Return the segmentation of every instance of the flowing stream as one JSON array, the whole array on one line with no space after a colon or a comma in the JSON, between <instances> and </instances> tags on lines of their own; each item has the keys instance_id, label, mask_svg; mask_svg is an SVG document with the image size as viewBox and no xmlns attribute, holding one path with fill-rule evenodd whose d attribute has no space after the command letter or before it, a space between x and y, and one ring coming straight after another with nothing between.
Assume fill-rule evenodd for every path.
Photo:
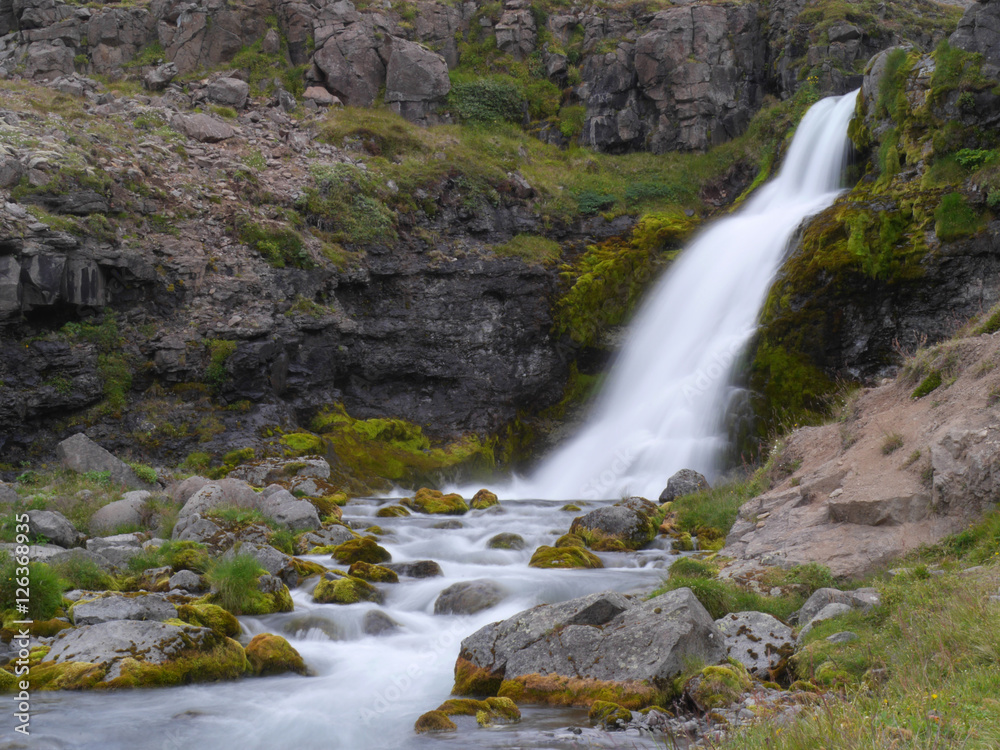
<instances>
[{"instance_id":1,"label":"flowing stream","mask_svg":"<svg viewBox=\"0 0 1000 750\"><path fill-rule=\"evenodd\" d=\"M853 115L857 92L820 101L803 116L778 176L756 193L738 212L707 227L649 293L630 326L627 340L583 428L542 463L532 476L515 482L504 494L525 498L614 498L635 494L656 500L672 473L687 467L714 477L727 441L723 416L731 396L734 365L754 333L762 305L794 232L804 218L830 205L838 195L849 148L846 128Z\"/></svg>"},{"instance_id":2,"label":"flowing stream","mask_svg":"<svg viewBox=\"0 0 1000 750\"><path fill-rule=\"evenodd\" d=\"M639 552L601 554L605 569L580 571L538 570L527 566L533 550L565 533L575 513L559 509L573 498L591 498L584 510L596 508L626 491L656 499L668 476L684 466L710 472L724 440L721 424L732 365L752 333L759 310L796 225L834 200L847 151L846 128L853 111L855 94L816 103L800 124L780 175L738 213L711 226L678 259L637 316L629 340L585 429L544 463L536 475L500 492L503 507L467 513L458 528L438 528L441 517L374 518L377 508L391 499L353 500L345 509L345 521L361 529L376 522L386 532L380 541L396 562L431 559L441 564L444 576L382 586L387 600L379 608L402 627L381 636L365 635L361 621L374 604L314 605L309 582L294 591L295 612L242 620L248 635L272 631L286 636L314 673L312 677L280 676L168 689L91 693L39 693L33 697L32 736L25 741L0 736L0 748L82 748L98 750L279 749L309 750L454 747L501 748L664 747L663 739L588 734L585 743L565 728L587 725L585 710L525 707L522 724L434 737L413 734L414 720L449 697L459 642L479 628L540 603L558 602L596 591L646 592L658 584L674 558L665 541ZM435 598L450 584L481 578L497 581L508 594L499 605L474 615L433 615ZM514 532L526 539L523 551L490 550L486 541L498 532ZM309 557L332 567L329 556Z\"/></svg>"}]
</instances>

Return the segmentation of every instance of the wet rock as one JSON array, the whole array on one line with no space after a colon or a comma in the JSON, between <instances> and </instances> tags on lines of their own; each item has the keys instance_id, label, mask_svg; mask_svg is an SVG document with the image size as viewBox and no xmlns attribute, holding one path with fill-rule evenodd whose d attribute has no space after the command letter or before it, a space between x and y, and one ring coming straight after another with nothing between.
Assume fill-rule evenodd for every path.
<instances>
[{"instance_id":1,"label":"wet rock","mask_svg":"<svg viewBox=\"0 0 1000 750\"><path fill-rule=\"evenodd\" d=\"M446 494L439 491L426 488L420 488L413 498L404 498L399 502L405 506L420 513L452 515L463 515L470 509L462 497L456 493Z\"/></svg>"},{"instance_id":2,"label":"wet rock","mask_svg":"<svg viewBox=\"0 0 1000 750\"><path fill-rule=\"evenodd\" d=\"M138 620L161 621L176 617L178 609L160 594L146 594L137 596L117 595L110 595L90 600L77 602L70 610L70 616L75 626L90 625L118 620Z\"/></svg>"},{"instance_id":3,"label":"wet rock","mask_svg":"<svg viewBox=\"0 0 1000 750\"><path fill-rule=\"evenodd\" d=\"M29 533L36 538L43 537L53 543L62 547L74 547L82 540L82 536L75 528L70 521L57 511L33 510L27 512L28 518Z\"/></svg>"},{"instance_id":4,"label":"wet rock","mask_svg":"<svg viewBox=\"0 0 1000 750\"><path fill-rule=\"evenodd\" d=\"M682 469L670 477L666 486L659 498L660 502L668 502L682 496L709 489L710 485L704 475L689 469Z\"/></svg>"},{"instance_id":5,"label":"wet rock","mask_svg":"<svg viewBox=\"0 0 1000 750\"><path fill-rule=\"evenodd\" d=\"M443 574L439 564L433 561L427 560L417 561L393 563L383 563L382 566L391 570L402 576L419 579L442 576Z\"/></svg>"},{"instance_id":6,"label":"wet rock","mask_svg":"<svg viewBox=\"0 0 1000 750\"><path fill-rule=\"evenodd\" d=\"M520 535L512 533L501 533L490 538L487 543L487 547L493 549L523 550L525 546L525 541Z\"/></svg>"},{"instance_id":7,"label":"wet rock","mask_svg":"<svg viewBox=\"0 0 1000 750\"><path fill-rule=\"evenodd\" d=\"M497 584L487 580L476 580L456 583L443 590L435 601L434 610L435 615L448 614L472 614L492 607L501 602L506 596L505 590Z\"/></svg>"},{"instance_id":8,"label":"wet rock","mask_svg":"<svg viewBox=\"0 0 1000 750\"><path fill-rule=\"evenodd\" d=\"M758 612L741 612L728 614L714 622L725 637L725 646L727 656L738 661L753 675L765 680L773 681L775 671L783 667L784 663L793 652L795 640L791 629L772 616Z\"/></svg>"},{"instance_id":9,"label":"wet rock","mask_svg":"<svg viewBox=\"0 0 1000 750\"><path fill-rule=\"evenodd\" d=\"M381 604L385 597L380 590L368 582L351 576L342 576L330 571L324 579L319 581L313 592L313 598L316 603L348 605L366 601Z\"/></svg>"},{"instance_id":10,"label":"wet rock","mask_svg":"<svg viewBox=\"0 0 1000 750\"><path fill-rule=\"evenodd\" d=\"M56 454L63 467L80 473L109 471L112 482L123 484L128 487L138 489L147 489L147 485L138 478L130 467L82 433L79 433L59 443L56 448Z\"/></svg>"},{"instance_id":11,"label":"wet rock","mask_svg":"<svg viewBox=\"0 0 1000 750\"><path fill-rule=\"evenodd\" d=\"M357 534L345 526L335 524L303 534L298 540L297 547L300 554L312 554L311 550L318 547L331 547L339 545L349 540L357 538Z\"/></svg>"},{"instance_id":12,"label":"wet rock","mask_svg":"<svg viewBox=\"0 0 1000 750\"><path fill-rule=\"evenodd\" d=\"M229 125L220 120L205 114L180 115L174 118L173 125L191 139L205 143L215 143L232 138L235 134L235 130Z\"/></svg>"},{"instance_id":13,"label":"wet rock","mask_svg":"<svg viewBox=\"0 0 1000 750\"><path fill-rule=\"evenodd\" d=\"M244 81L234 78L218 78L210 83L204 90L208 100L218 105L231 107L238 110L243 109L246 105L249 94L249 85Z\"/></svg>"},{"instance_id":14,"label":"wet rock","mask_svg":"<svg viewBox=\"0 0 1000 750\"><path fill-rule=\"evenodd\" d=\"M377 636L392 632L398 630L401 626L395 621L383 612L379 610L371 610L365 614L362 626L363 632L368 635Z\"/></svg>"},{"instance_id":15,"label":"wet rock","mask_svg":"<svg viewBox=\"0 0 1000 750\"><path fill-rule=\"evenodd\" d=\"M375 564L385 563L391 561L391 554L371 539L365 538L355 538L347 541L337 546L332 555L338 562L348 565L360 561Z\"/></svg>"},{"instance_id":16,"label":"wet rock","mask_svg":"<svg viewBox=\"0 0 1000 750\"><path fill-rule=\"evenodd\" d=\"M648 601L633 600L615 592L593 594L559 604L539 606L483 628L462 642L456 673L456 694L472 694L491 681L519 679L537 690L556 689L566 691L566 684L550 679L536 681L531 675L562 675L616 683L648 681L649 685L669 683L692 659L713 665L725 657L724 639L712 619L691 591L685 587ZM649 686L647 699L651 700L656 689Z\"/></svg>"},{"instance_id":17,"label":"wet rock","mask_svg":"<svg viewBox=\"0 0 1000 750\"><path fill-rule=\"evenodd\" d=\"M442 522L433 525L432 528L436 529L449 530L464 528L464 524L460 521L456 520L450 520Z\"/></svg>"},{"instance_id":18,"label":"wet rock","mask_svg":"<svg viewBox=\"0 0 1000 750\"><path fill-rule=\"evenodd\" d=\"M401 517L405 517L411 515L409 511L406 507L399 505L393 505L380 508L376 513L376 517L382 518Z\"/></svg>"},{"instance_id":19,"label":"wet rock","mask_svg":"<svg viewBox=\"0 0 1000 750\"><path fill-rule=\"evenodd\" d=\"M268 633L263 633L255 636L245 648L247 659L254 675L262 676L294 672L304 675L308 672L300 654L283 637Z\"/></svg>"},{"instance_id":20,"label":"wet rock","mask_svg":"<svg viewBox=\"0 0 1000 750\"><path fill-rule=\"evenodd\" d=\"M495 493L485 489L480 489L473 497L470 505L473 510L482 510L499 505L499 501Z\"/></svg>"},{"instance_id":21,"label":"wet rock","mask_svg":"<svg viewBox=\"0 0 1000 750\"><path fill-rule=\"evenodd\" d=\"M360 561L352 564L349 569L349 575L364 580L375 583L398 583L398 574L394 571L387 568L381 565L375 565Z\"/></svg>"},{"instance_id":22,"label":"wet rock","mask_svg":"<svg viewBox=\"0 0 1000 750\"><path fill-rule=\"evenodd\" d=\"M638 549L651 541L655 536L657 528L656 518L658 509L656 505L643 498L633 497L612 506L602 507L574 520L570 529L570 533L586 538L590 547L599 551L612 551L626 549ZM591 538L584 537L584 533Z\"/></svg>"},{"instance_id":23,"label":"wet rock","mask_svg":"<svg viewBox=\"0 0 1000 750\"><path fill-rule=\"evenodd\" d=\"M584 548L575 546L551 547L543 545L536 549L529 563L529 567L566 569L583 568L604 568L603 562L598 557Z\"/></svg>"}]
</instances>

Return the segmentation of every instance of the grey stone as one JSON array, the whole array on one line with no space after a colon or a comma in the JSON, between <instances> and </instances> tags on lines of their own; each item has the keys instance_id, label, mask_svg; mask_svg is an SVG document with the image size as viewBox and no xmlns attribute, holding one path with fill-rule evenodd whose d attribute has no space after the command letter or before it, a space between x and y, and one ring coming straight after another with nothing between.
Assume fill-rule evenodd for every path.
<instances>
[{"instance_id":1,"label":"grey stone","mask_svg":"<svg viewBox=\"0 0 1000 750\"><path fill-rule=\"evenodd\" d=\"M363 620L362 629L365 634L375 636L381 635L395 631L401 628L399 624L383 612L379 610L371 610L366 612Z\"/></svg>"},{"instance_id":2,"label":"grey stone","mask_svg":"<svg viewBox=\"0 0 1000 750\"><path fill-rule=\"evenodd\" d=\"M34 553L31 554L31 560L43 561L51 565L58 565L63 563L85 561L94 563L101 569L109 572L115 570L115 566L99 553L86 549L77 547L77 548L68 549L56 548L58 551L46 557L42 557Z\"/></svg>"},{"instance_id":3,"label":"grey stone","mask_svg":"<svg viewBox=\"0 0 1000 750\"><path fill-rule=\"evenodd\" d=\"M219 78L209 84L206 89L206 95L209 101L219 105L232 107L238 110L245 108L249 94L249 85L244 81L234 78Z\"/></svg>"},{"instance_id":4,"label":"grey stone","mask_svg":"<svg viewBox=\"0 0 1000 750\"><path fill-rule=\"evenodd\" d=\"M358 536L352 530L342 525L332 525L327 527L314 530L304 534L298 539L298 551L302 554L308 554L311 548L325 546L335 546Z\"/></svg>"},{"instance_id":5,"label":"grey stone","mask_svg":"<svg viewBox=\"0 0 1000 750\"><path fill-rule=\"evenodd\" d=\"M140 620L161 621L175 617L177 613L176 607L159 594L146 594L137 596L111 595L89 600L77 602L70 610L70 616L75 626L90 625L118 620Z\"/></svg>"},{"instance_id":6,"label":"grey stone","mask_svg":"<svg viewBox=\"0 0 1000 750\"><path fill-rule=\"evenodd\" d=\"M851 591L842 591L832 588L821 588L814 592L796 614L796 622L803 625L807 623L829 604L834 603L846 604L853 608L859 609L866 613L881 603L881 599L876 588L864 588Z\"/></svg>"},{"instance_id":7,"label":"grey stone","mask_svg":"<svg viewBox=\"0 0 1000 750\"><path fill-rule=\"evenodd\" d=\"M186 501L179 514L180 517L195 514L202 514L206 511L217 508L234 507L252 509L260 509L260 499L258 495L246 482L228 478L205 484Z\"/></svg>"},{"instance_id":8,"label":"grey stone","mask_svg":"<svg viewBox=\"0 0 1000 750\"><path fill-rule=\"evenodd\" d=\"M382 566L394 571L400 576L404 576L419 579L443 576L443 573L438 563L430 560L423 560L421 561L416 561L392 563L381 563Z\"/></svg>"},{"instance_id":9,"label":"grey stone","mask_svg":"<svg viewBox=\"0 0 1000 750\"><path fill-rule=\"evenodd\" d=\"M240 543L226 552L223 557L231 557L237 554L247 554L254 558L261 566L268 573L279 578L290 587L297 583L297 573L292 563L292 558L284 553L269 545L250 543Z\"/></svg>"},{"instance_id":10,"label":"grey stone","mask_svg":"<svg viewBox=\"0 0 1000 750\"><path fill-rule=\"evenodd\" d=\"M286 490L272 494L261 505L262 514L277 522L285 525L291 530L296 532L320 528L321 520L315 506L310 502L296 498Z\"/></svg>"},{"instance_id":11,"label":"grey stone","mask_svg":"<svg viewBox=\"0 0 1000 750\"><path fill-rule=\"evenodd\" d=\"M669 478L667 485L659 497L660 502L668 502L685 495L708 489L710 486L707 480L702 474L690 469L682 469Z\"/></svg>"},{"instance_id":12,"label":"grey stone","mask_svg":"<svg viewBox=\"0 0 1000 750\"><path fill-rule=\"evenodd\" d=\"M435 602L434 611L435 615L446 614L472 614L492 607L501 602L506 596L506 591L494 582L487 580L475 580L455 583L443 590Z\"/></svg>"},{"instance_id":13,"label":"grey stone","mask_svg":"<svg viewBox=\"0 0 1000 750\"><path fill-rule=\"evenodd\" d=\"M982 54L986 63L995 68L1000 66L1000 9L996 2L973 2L968 6L949 40L951 45L965 51Z\"/></svg>"},{"instance_id":14,"label":"grey stone","mask_svg":"<svg viewBox=\"0 0 1000 750\"><path fill-rule=\"evenodd\" d=\"M392 51L387 68L385 101L389 103L400 102L414 102L429 103L441 101L450 92L450 82L447 63L442 56L423 47L419 44L394 37L392 41Z\"/></svg>"},{"instance_id":15,"label":"grey stone","mask_svg":"<svg viewBox=\"0 0 1000 750\"><path fill-rule=\"evenodd\" d=\"M138 533L125 533L111 536L101 537L94 537L86 541L86 548L91 551L99 553L103 552L105 549L113 547L131 547L141 550L144 543L143 537Z\"/></svg>"},{"instance_id":16,"label":"grey stone","mask_svg":"<svg viewBox=\"0 0 1000 750\"><path fill-rule=\"evenodd\" d=\"M202 113L187 115L181 115L174 118L173 124L188 137L199 142L210 143L215 143L232 138L235 134L233 127L218 119Z\"/></svg>"},{"instance_id":17,"label":"grey stone","mask_svg":"<svg viewBox=\"0 0 1000 750\"><path fill-rule=\"evenodd\" d=\"M129 466L98 445L84 434L80 433L58 443L56 447L56 454L63 466L79 473L108 471L113 482L120 483L134 489L146 489L150 487L140 480Z\"/></svg>"},{"instance_id":18,"label":"grey stone","mask_svg":"<svg viewBox=\"0 0 1000 750\"><path fill-rule=\"evenodd\" d=\"M849 631L844 631L828 636L826 640L832 643L841 644L851 642L859 639L859 637L856 633Z\"/></svg>"},{"instance_id":19,"label":"grey stone","mask_svg":"<svg viewBox=\"0 0 1000 750\"><path fill-rule=\"evenodd\" d=\"M92 517L89 526L91 534L98 534L114 530L124 526L143 526L149 519L146 511L148 499L153 495L147 491L134 491L126 494L121 500L115 501L98 509Z\"/></svg>"},{"instance_id":20,"label":"grey stone","mask_svg":"<svg viewBox=\"0 0 1000 750\"><path fill-rule=\"evenodd\" d=\"M800 630L797 640L798 645L803 643L806 636L815 626L827 620L835 618L851 612L853 608L850 604L840 603L828 603L806 623Z\"/></svg>"},{"instance_id":21,"label":"grey stone","mask_svg":"<svg viewBox=\"0 0 1000 750\"><path fill-rule=\"evenodd\" d=\"M70 521L57 511L33 510L27 512L29 531L34 537L43 537L53 543L62 547L72 547L77 545L81 540L82 535L77 531Z\"/></svg>"},{"instance_id":22,"label":"grey stone","mask_svg":"<svg viewBox=\"0 0 1000 750\"><path fill-rule=\"evenodd\" d=\"M174 501L182 504L186 503L189 499L206 485L210 483L209 479L199 476L192 476L177 484L171 485L167 491L170 496Z\"/></svg>"},{"instance_id":23,"label":"grey stone","mask_svg":"<svg viewBox=\"0 0 1000 750\"><path fill-rule=\"evenodd\" d=\"M508 679L531 674L563 675L607 681L647 680L661 685L679 675L692 660L714 665L725 657L724 637L690 589L682 588L647 601L632 599L615 592L593 594L558 604L534 607L502 622L487 625L462 642L460 658L486 670L494 677Z\"/></svg>"},{"instance_id":24,"label":"grey stone","mask_svg":"<svg viewBox=\"0 0 1000 750\"><path fill-rule=\"evenodd\" d=\"M270 458L238 466L229 473L229 478L243 480L254 486L261 487L278 481L287 480L293 477L311 477L324 480L329 479L331 472L329 463L321 457L300 457L298 458ZM281 489L280 485L274 485Z\"/></svg>"},{"instance_id":25,"label":"grey stone","mask_svg":"<svg viewBox=\"0 0 1000 750\"><path fill-rule=\"evenodd\" d=\"M26 172L23 166L16 158L10 156L0 157L0 188L7 189L16 186Z\"/></svg>"},{"instance_id":26,"label":"grey stone","mask_svg":"<svg viewBox=\"0 0 1000 750\"><path fill-rule=\"evenodd\" d=\"M98 664L108 669L103 681L109 681L120 676L120 661L129 658L155 665L163 664L192 648L215 643L217 639L210 629L191 626L178 626L155 621L115 620L62 631L56 638L46 659L58 663L74 661Z\"/></svg>"},{"instance_id":27,"label":"grey stone","mask_svg":"<svg viewBox=\"0 0 1000 750\"><path fill-rule=\"evenodd\" d=\"M305 89L303 94L303 98L308 101L312 101L321 106L341 106L342 102L339 98L329 92L325 87L319 86L312 86Z\"/></svg>"},{"instance_id":28,"label":"grey stone","mask_svg":"<svg viewBox=\"0 0 1000 750\"><path fill-rule=\"evenodd\" d=\"M373 27L362 23L354 23L331 36L313 56L313 63L324 76L326 88L337 96L348 106L370 106L375 103L380 87L385 83L386 67L379 49L383 43L376 39L376 32Z\"/></svg>"},{"instance_id":29,"label":"grey stone","mask_svg":"<svg viewBox=\"0 0 1000 750\"><path fill-rule=\"evenodd\" d=\"M199 593L204 591L206 587L202 578L197 574L189 570L181 570L170 577L168 584L171 590L181 590L193 593Z\"/></svg>"},{"instance_id":30,"label":"grey stone","mask_svg":"<svg viewBox=\"0 0 1000 750\"><path fill-rule=\"evenodd\" d=\"M638 548L650 542L655 537L656 529L651 520L658 510L656 505L643 498L633 497L614 505L599 508L575 519L570 528L571 533L584 529L598 532L621 541L630 548Z\"/></svg>"},{"instance_id":31,"label":"grey stone","mask_svg":"<svg viewBox=\"0 0 1000 750\"><path fill-rule=\"evenodd\" d=\"M231 546L234 540L231 534L224 532L217 524L197 514L179 517L173 529L172 538L179 541L193 541L205 543L215 548Z\"/></svg>"},{"instance_id":32,"label":"grey stone","mask_svg":"<svg viewBox=\"0 0 1000 750\"><path fill-rule=\"evenodd\" d=\"M151 91L161 91L166 88L169 84L179 73L177 65L172 62L168 62L153 69L146 73L143 79L144 84L147 89Z\"/></svg>"},{"instance_id":33,"label":"grey stone","mask_svg":"<svg viewBox=\"0 0 1000 750\"><path fill-rule=\"evenodd\" d=\"M98 553L105 558L114 569L123 570L128 567L129 562L131 559L140 555L142 551L141 549L133 546L111 546L103 549Z\"/></svg>"},{"instance_id":34,"label":"grey stone","mask_svg":"<svg viewBox=\"0 0 1000 750\"><path fill-rule=\"evenodd\" d=\"M763 679L773 680L773 671L781 667L783 663L794 650L795 640L792 629L772 616L764 613L751 611L728 614L714 622L725 637L726 655L744 665L750 673Z\"/></svg>"}]
</instances>

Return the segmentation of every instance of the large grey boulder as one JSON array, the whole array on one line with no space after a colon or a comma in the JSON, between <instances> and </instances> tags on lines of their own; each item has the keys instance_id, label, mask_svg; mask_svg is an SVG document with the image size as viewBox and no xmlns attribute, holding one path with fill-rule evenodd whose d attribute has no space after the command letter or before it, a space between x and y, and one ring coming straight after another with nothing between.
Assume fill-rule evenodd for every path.
<instances>
[{"instance_id":1,"label":"large grey boulder","mask_svg":"<svg viewBox=\"0 0 1000 750\"><path fill-rule=\"evenodd\" d=\"M251 509L260 509L260 499L257 493L245 482L233 479L224 479L205 484L186 501L179 514L180 517L196 514L202 514L211 509L226 507L235 507Z\"/></svg>"},{"instance_id":2,"label":"large grey boulder","mask_svg":"<svg viewBox=\"0 0 1000 750\"><path fill-rule=\"evenodd\" d=\"M124 533L111 536L101 537L94 537L86 541L86 548L91 551L98 553L102 553L105 549L116 547L127 547L142 550L144 541L143 537L138 533Z\"/></svg>"},{"instance_id":3,"label":"large grey boulder","mask_svg":"<svg viewBox=\"0 0 1000 750\"><path fill-rule=\"evenodd\" d=\"M714 665L725 657L724 638L709 614L689 589L682 588L647 601L640 601L615 592L592 594L559 604L539 606L522 612L507 620L484 627L462 642L459 660L488 671L493 678L508 679L534 674L571 676L613 682L646 680L655 685L665 686L694 660Z\"/></svg>"},{"instance_id":4,"label":"large grey boulder","mask_svg":"<svg viewBox=\"0 0 1000 750\"><path fill-rule=\"evenodd\" d=\"M499 603L505 598L506 592L502 587L491 581L483 579L456 583L443 590L435 602L434 611L435 615L450 614L472 614L492 607Z\"/></svg>"},{"instance_id":5,"label":"large grey boulder","mask_svg":"<svg viewBox=\"0 0 1000 750\"><path fill-rule=\"evenodd\" d=\"M656 505L643 498L633 497L614 505L599 508L573 520L570 530L571 534L584 530L597 532L607 538L611 542L618 541L627 548L636 549L650 542L655 536L657 530L653 520L658 509ZM593 549L609 549L614 548L606 544L594 543Z\"/></svg>"},{"instance_id":6,"label":"large grey boulder","mask_svg":"<svg viewBox=\"0 0 1000 750\"><path fill-rule=\"evenodd\" d=\"M311 477L324 480L329 479L331 472L330 465L324 458L314 456L289 459L283 458L270 458L238 466L229 473L228 478L243 480L256 487L263 487L271 483L296 477Z\"/></svg>"},{"instance_id":7,"label":"large grey boulder","mask_svg":"<svg viewBox=\"0 0 1000 750\"><path fill-rule=\"evenodd\" d=\"M385 101L403 116L413 120L420 120L426 116L435 103L442 101L451 89L447 63L442 56L414 42L393 38L392 51L387 68Z\"/></svg>"},{"instance_id":8,"label":"large grey boulder","mask_svg":"<svg viewBox=\"0 0 1000 750\"><path fill-rule=\"evenodd\" d=\"M247 554L254 558L268 574L278 577L287 585L291 587L297 583L298 575L293 565L291 557L269 545L252 543L240 543L224 553L223 557L230 558L237 554Z\"/></svg>"},{"instance_id":9,"label":"large grey boulder","mask_svg":"<svg viewBox=\"0 0 1000 750\"><path fill-rule=\"evenodd\" d=\"M826 605L807 622L801 629L798 635L797 644L803 643L806 636L813 628L823 622L849 613L853 611L852 605L848 604L835 602Z\"/></svg>"},{"instance_id":10,"label":"large grey boulder","mask_svg":"<svg viewBox=\"0 0 1000 750\"><path fill-rule=\"evenodd\" d=\"M36 537L43 537L54 544L67 548L75 546L81 541L82 536L75 528L72 523L61 514L55 511L33 510L27 513L29 519L28 524L30 534Z\"/></svg>"},{"instance_id":11,"label":"large grey boulder","mask_svg":"<svg viewBox=\"0 0 1000 750\"><path fill-rule=\"evenodd\" d=\"M377 636L394 631L399 629L400 625L395 621L383 612L379 610L371 610L366 612L363 620L362 627L363 632L368 635Z\"/></svg>"},{"instance_id":12,"label":"large grey boulder","mask_svg":"<svg viewBox=\"0 0 1000 750\"><path fill-rule=\"evenodd\" d=\"M172 539L179 541L192 541L204 543L215 549L231 546L235 540L231 534L224 532L222 528L210 520L196 513L179 517L172 533Z\"/></svg>"},{"instance_id":13,"label":"large grey boulder","mask_svg":"<svg viewBox=\"0 0 1000 750\"><path fill-rule=\"evenodd\" d=\"M143 79L144 84L147 89L154 92L161 91L166 88L179 72L176 64L172 62L168 62L153 69L147 72Z\"/></svg>"},{"instance_id":14,"label":"large grey boulder","mask_svg":"<svg viewBox=\"0 0 1000 750\"><path fill-rule=\"evenodd\" d=\"M201 576L194 572L189 570L180 570L169 578L168 585L171 590L180 590L192 593L200 593L206 589L205 583Z\"/></svg>"},{"instance_id":15,"label":"large grey boulder","mask_svg":"<svg viewBox=\"0 0 1000 750\"><path fill-rule=\"evenodd\" d=\"M195 494L211 481L205 477L197 476L191 476L179 483L171 485L167 488L167 492L174 501L182 504L182 506Z\"/></svg>"},{"instance_id":16,"label":"large grey boulder","mask_svg":"<svg viewBox=\"0 0 1000 750\"><path fill-rule=\"evenodd\" d=\"M709 489L710 485L703 475L693 470L687 469L682 469L669 478L667 485L659 497L659 502L668 502L682 496Z\"/></svg>"},{"instance_id":17,"label":"large grey boulder","mask_svg":"<svg viewBox=\"0 0 1000 750\"><path fill-rule=\"evenodd\" d=\"M762 679L773 680L773 672L782 668L785 661L794 651L795 640L792 629L772 616L762 612L746 611L748 612L730 613L714 622L725 637L726 655L740 662L752 674Z\"/></svg>"},{"instance_id":18,"label":"large grey boulder","mask_svg":"<svg viewBox=\"0 0 1000 750\"><path fill-rule=\"evenodd\" d=\"M198 113L190 115L180 115L174 118L172 124L189 138L203 143L215 143L232 138L235 134L234 128L222 121L207 114Z\"/></svg>"},{"instance_id":19,"label":"large grey boulder","mask_svg":"<svg viewBox=\"0 0 1000 750\"><path fill-rule=\"evenodd\" d=\"M385 82L386 70L381 47L385 43L376 38L377 32L373 26L361 22L350 25L329 37L313 57L313 63L324 76L326 88L335 94L348 106L370 106L375 103L380 88Z\"/></svg>"},{"instance_id":20,"label":"large grey boulder","mask_svg":"<svg viewBox=\"0 0 1000 750\"><path fill-rule=\"evenodd\" d=\"M79 433L59 443L56 447L56 454L63 467L80 473L109 471L113 482L120 483L134 489L150 489L147 485L138 478L130 467L82 433Z\"/></svg>"},{"instance_id":21,"label":"large grey boulder","mask_svg":"<svg viewBox=\"0 0 1000 750\"><path fill-rule=\"evenodd\" d=\"M881 598L877 590L869 587L850 591L842 591L832 588L821 588L814 592L796 614L795 621L801 625L805 625L830 603L844 604L866 613L881 603Z\"/></svg>"},{"instance_id":22,"label":"large grey boulder","mask_svg":"<svg viewBox=\"0 0 1000 750\"><path fill-rule=\"evenodd\" d=\"M303 531L319 528L322 523L315 505L307 501L295 498L288 490L281 490L264 499L260 507L262 513L269 518L288 527L292 531Z\"/></svg>"},{"instance_id":23,"label":"large grey boulder","mask_svg":"<svg viewBox=\"0 0 1000 750\"><path fill-rule=\"evenodd\" d=\"M11 486L0 481L0 505L5 505L13 503L18 500L18 496L16 490Z\"/></svg>"},{"instance_id":24,"label":"large grey boulder","mask_svg":"<svg viewBox=\"0 0 1000 750\"><path fill-rule=\"evenodd\" d=\"M956 29L948 40L952 46L968 51L982 54L985 62L993 68L1000 67L1000 4L988 0L984 2L975 2L968 6Z\"/></svg>"},{"instance_id":25,"label":"large grey boulder","mask_svg":"<svg viewBox=\"0 0 1000 750\"><path fill-rule=\"evenodd\" d=\"M15 186L25 174L25 169L19 160L12 156L2 156L0 159L0 188L7 189Z\"/></svg>"},{"instance_id":26,"label":"large grey boulder","mask_svg":"<svg viewBox=\"0 0 1000 750\"><path fill-rule=\"evenodd\" d=\"M152 495L149 491L140 490L127 493L119 500L108 504L97 510L91 519L89 527L91 534L102 534L126 526L142 526L149 520L146 512L147 502Z\"/></svg>"},{"instance_id":27,"label":"large grey boulder","mask_svg":"<svg viewBox=\"0 0 1000 750\"><path fill-rule=\"evenodd\" d=\"M90 625L118 620L163 621L177 616L176 607L159 594L148 594L137 596L111 595L90 600L77 602L70 608L70 617L75 625Z\"/></svg>"},{"instance_id":28,"label":"large grey boulder","mask_svg":"<svg viewBox=\"0 0 1000 750\"><path fill-rule=\"evenodd\" d=\"M55 548L54 554L38 554L33 546L30 556L33 561L41 561L53 566L65 563L91 562L103 570L110 572L115 570L116 566L111 563L102 555L88 549L77 547L71 549Z\"/></svg>"},{"instance_id":29,"label":"large grey boulder","mask_svg":"<svg viewBox=\"0 0 1000 750\"><path fill-rule=\"evenodd\" d=\"M206 95L208 100L218 105L232 107L238 110L243 108L247 102L249 94L249 84L239 79L226 77L217 79L209 84L206 89Z\"/></svg>"}]
</instances>

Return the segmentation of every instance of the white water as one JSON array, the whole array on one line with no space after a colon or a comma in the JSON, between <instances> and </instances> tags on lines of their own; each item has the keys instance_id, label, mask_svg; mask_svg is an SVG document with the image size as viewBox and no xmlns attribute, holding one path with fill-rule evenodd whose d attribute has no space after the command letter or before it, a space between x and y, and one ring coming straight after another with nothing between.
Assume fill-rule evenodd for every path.
<instances>
[{"instance_id":1,"label":"white water","mask_svg":"<svg viewBox=\"0 0 1000 750\"><path fill-rule=\"evenodd\" d=\"M763 302L780 265L791 236L803 219L830 205L838 194L848 151L847 126L854 112L855 93L822 100L811 108L800 123L779 175L752 197L740 211L711 225L684 251L652 291L631 324L628 338L582 431L548 457L530 478L516 480L503 494L524 498L618 498L627 493L656 499L672 474L685 467L713 476L726 443L723 416L731 394L734 364L753 334Z\"/></svg>"}]
</instances>

